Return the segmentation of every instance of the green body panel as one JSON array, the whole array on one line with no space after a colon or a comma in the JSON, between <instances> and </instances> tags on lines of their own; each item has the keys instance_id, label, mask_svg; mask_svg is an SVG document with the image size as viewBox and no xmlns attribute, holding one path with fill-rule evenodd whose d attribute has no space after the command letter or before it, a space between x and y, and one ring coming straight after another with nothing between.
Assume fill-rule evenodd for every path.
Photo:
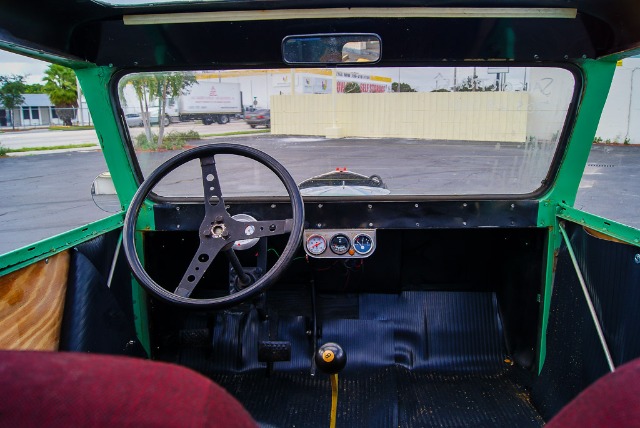
<instances>
[{"instance_id":1,"label":"green body panel","mask_svg":"<svg viewBox=\"0 0 640 428\"><path fill-rule=\"evenodd\" d=\"M568 144L554 184L548 192L540 199L538 215L538 227L548 227L548 244L545 264L544 281L544 289L542 297L542 318L538 360L539 364L538 368L541 372L546 356L546 333L548 324L555 264L555 259L562 240L558 227L558 215L561 206L568 207L574 203L591 148L603 108L606 101L616 64L612 59L598 61L594 60L584 60L578 64L583 70L583 91L580 95L578 110L575 124L570 135ZM589 220L596 222L597 216L590 216Z\"/></svg>"},{"instance_id":2,"label":"green body panel","mask_svg":"<svg viewBox=\"0 0 640 428\"><path fill-rule=\"evenodd\" d=\"M76 70L77 76L82 88L94 122L97 135L104 154L105 160L112 177L114 185L122 205L125 209L131 200L138 186L130 158L122 137L121 128L116 119L114 101L110 95L109 88L110 82L115 70L108 67L95 67L95 68Z\"/></svg>"},{"instance_id":3,"label":"green body panel","mask_svg":"<svg viewBox=\"0 0 640 428\"><path fill-rule=\"evenodd\" d=\"M563 219L589 227L589 228L626 243L640 247L640 230L591 214L579 210L561 203L558 215L559 219Z\"/></svg>"},{"instance_id":4,"label":"green body panel","mask_svg":"<svg viewBox=\"0 0 640 428\"><path fill-rule=\"evenodd\" d=\"M132 292L132 298L134 321L136 332L138 339L149 356L151 356L151 349L149 329L148 308L147 302L148 300L148 295L144 289L131 274ZM141 263L144 265L143 233L138 231L136 234L136 250L139 256Z\"/></svg>"},{"instance_id":5,"label":"green body panel","mask_svg":"<svg viewBox=\"0 0 640 428\"><path fill-rule=\"evenodd\" d=\"M56 254L95 237L108 232L122 227L124 218L124 213L119 213L108 217L74 229L13 251L0 256L0 276L7 274Z\"/></svg>"},{"instance_id":6,"label":"green body panel","mask_svg":"<svg viewBox=\"0 0 640 428\"><path fill-rule=\"evenodd\" d=\"M118 123L118 115L114 114L118 109L109 89L115 70L109 67L97 67L97 68L77 70L77 75L90 108L91 114L94 119L97 134L120 201L124 209L128 206L138 187L138 183L125 141L129 138L123 138L127 128ZM147 294L132 276L132 298L135 328L139 341L150 356L150 347L147 309ZM152 230L154 226L152 204L147 202L140 211L138 226L138 230ZM137 239L137 249L142 261L143 255L141 239Z\"/></svg>"}]
</instances>

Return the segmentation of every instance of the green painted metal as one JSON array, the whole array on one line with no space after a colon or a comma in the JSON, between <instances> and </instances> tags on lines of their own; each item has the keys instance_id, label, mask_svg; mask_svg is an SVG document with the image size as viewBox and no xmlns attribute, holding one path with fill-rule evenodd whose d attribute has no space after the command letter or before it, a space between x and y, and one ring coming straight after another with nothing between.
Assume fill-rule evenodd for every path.
<instances>
[{"instance_id":1,"label":"green painted metal","mask_svg":"<svg viewBox=\"0 0 640 428\"><path fill-rule=\"evenodd\" d=\"M76 70L94 121L99 140L118 195L122 206L126 210L138 187L138 183L126 144L127 139L126 129L118 120L118 107L110 89L115 72L114 68L106 67L99 67L91 69ZM135 330L139 340L150 356L151 350L148 319L147 294L132 276L132 298ZM153 209L153 204L149 201L141 208L137 225L138 230L153 230L154 226ZM138 231L136 245L139 256L143 261L143 251L142 240Z\"/></svg>"},{"instance_id":2,"label":"green painted metal","mask_svg":"<svg viewBox=\"0 0 640 428\"><path fill-rule=\"evenodd\" d=\"M148 307L147 303L148 299L146 291L141 287L135 278L131 275L132 293L132 300L135 330L138 339L145 350L148 356L151 356L151 349L149 328Z\"/></svg>"},{"instance_id":3,"label":"green painted metal","mask_svg":"<svg viewBox=\"0 0 640 428\"><path fill-rule=\"evenodd\" d=\"M558 215L559 218L583 225L606 235L629 244L640 247L640 230L600 217L596 215L587 213L569 206L561 203Z\"/></svg>"},{"instance_id":4,"label":"green painted metal","mask_svg":"<svg viewBox=\"0 0 640 428\"><path fill-rule=\"evenodd\" d=\"M106 218L49 238L13 251L0 256L0 276L10 273L36 262L52 256L56 254L95 237L108 232L122 227L124 219L124 213L119 213Z\"/></svg>"},{"instance_id":5,"label":"green painted metal","mask_svg":"<svg viewBox=\"0 0 640 428\"><path fill-rule=\"evenodd\" d=\"M547 237L547 249L543 266L544 272L543 271L544 284L543 291L540 298L541 304L541 319L539 339L538 372L541 373L546 357L546 330L547 332L551 300L553 279L554 279L556 259L560 241L559 240L558 225L556 221L553 226L548 226Z\"/></svg>"},{"instance_id":6,"label":"green painted metal","mask_svg":"<svg viewBox=\"0 0 640 428\"><path fill-rule=\"evenodd\" d=\"M562 202L568 205L573 205L592 145L601 114L609 91L616 65L616 61L606 61L584 60L579 64L583 72L583 91L581 95L577 118L569 138L569 142L553 187L543 198L544 201L550 201L553 205ZM551 220L555 213L551 210L541 210L542 217L539 216L539 220Z\"/></svg>"},{"instance_id":7,"label":"green painted metal","mask_svg":"<svg viewBox=\"0 0 640 428\"><path fill-rule=\"evenodd\" d=\"M605 103L616 66L616 62L612 58L603 60L582 60L578 64L582 71L583 85L583 90L580 97L576 120L570 136L569 141L553 186L539 201L538 220L538 226L548 228L548 244L544 276L545 280L543 293L541 297L542 305L542 318L539 343L538 370L541 371L546 357L546 333L548 326L552 287L554 277L557 252L561 244L561 236L559 231L557 215L561 206L569 206L574 204L578 189L587 161L602 111Z\"/></svg>"},{"instance_id":8,"label":"green painted metal","mask_svg":"<svg viewBox=\"0 0 640 428\"><path fill-rule=\"evenodd\" d=\"M134 321L137 337L149 356L151 356L151 349L149 328L148 307L147 303L148 299L147 293L134 277L131 274L133 312L134 316ZM137 230L135 240L136 250L139 256L140 261L144 264L144 256L143 233Z\"/></svg>"},{"instance_id":9,"label":"green painted metal","mask_svg":"<svg viewBox=\"0 0 640 428\"><path fill-rule=\"evenodd\" d=\"M114 185L122 206L126 209L138 186L123 134L122 128L118 122L117 107L109 89L115 70L109 67L97 67L85 69L75 70L85 96L94 122L97 135L104 154L105 160L112 177Z\"/></svg>"}]
</instances>

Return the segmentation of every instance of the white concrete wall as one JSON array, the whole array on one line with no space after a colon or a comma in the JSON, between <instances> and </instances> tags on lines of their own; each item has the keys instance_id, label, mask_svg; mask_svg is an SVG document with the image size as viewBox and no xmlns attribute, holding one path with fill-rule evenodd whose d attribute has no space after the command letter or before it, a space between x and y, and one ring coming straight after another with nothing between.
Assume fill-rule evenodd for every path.
<instances>
[{"instance_id":1,"label":"white concrete wall","mask_svg":"<svg viewBox=\"0 0 640 428\"><path fill-rule=\"evenodd\" d=\"M271 97L271 125L273 134L306 135L326 135L332 137L387 137L506 142L524 142L527 138L527 121L530 95L526 92L428 92L424 93L336 94L323 94L277 95Z\"/></svg>"},{"instance_id":2,"label":"white concrete wall","mask_svg":"<svg viewBox=\"0 0 640 428\"><path fill-rule=\"evenodd\" d=\"M623 143L627 140L631 144L640 144L640 58L629 58L622 61L622 65L617 67L614 76L606 103L595 135L604 141Z\"/></svg>"},{"instance_id":3,"label":"white concrete wall","mask_svg":"<svg viewBox=\"0 0 640 428\"><path fill-rule=\"evenodd\" d=\"M527 136L534 141L556 143L566 120L567 111L571 101L575 85L575 79L569 71L563 69L549 68L531 68L527 90L530 95L528 110Z\"/></svg>"}]
</instances>

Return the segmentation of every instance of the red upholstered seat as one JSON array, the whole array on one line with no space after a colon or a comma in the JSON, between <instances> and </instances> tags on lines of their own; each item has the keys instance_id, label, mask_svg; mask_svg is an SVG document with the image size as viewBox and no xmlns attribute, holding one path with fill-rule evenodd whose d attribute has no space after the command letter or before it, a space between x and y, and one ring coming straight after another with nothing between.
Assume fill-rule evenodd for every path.
<instances>
[{"instance_id":1,"label":"red upholstered seat","mask_svg":"<svg viewBox=\"0 0 640 428\"><path fill-rule=\"evenodd\" d=\"M0 427L72 427L79 426L102 427L229 427L240 428L256 426L251 417L238 402L223 389L208 379L188 369L174 365L130 358L72 353L61 353L18 351L0 351Z\"/></svg>"},{"instance_id":2,"label":"red upholstered seat","mask_svg":"<svg viewBox=\"0 0 640 428\"><path fill-rule=\"evenodd\" d=\"M592 427L640 427L640 358L616 368L616 371L601 378L581 393L558 413L545 427L551 428Z\"/></svg>"}]
</instances>

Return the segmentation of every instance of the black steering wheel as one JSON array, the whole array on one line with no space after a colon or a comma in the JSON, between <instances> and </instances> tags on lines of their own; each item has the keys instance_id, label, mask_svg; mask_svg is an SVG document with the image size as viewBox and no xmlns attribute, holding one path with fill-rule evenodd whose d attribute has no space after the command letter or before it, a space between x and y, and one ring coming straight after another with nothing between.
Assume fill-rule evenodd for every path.
<instances>
[{"instance_id":1,"label":"black steering wheel","mask_svg":"<svg viewBox=\"0 0 640 428\"><path fill-rule=\"evenodd\" d=\"M286 169L272 157L254 148L231 144L212 144L195 148L179 154L164 163L149 175L136 192L126 214L123 230L123 245L128 262L135 277L143 287L162 300L177 305L202 309L221 309L241 303L264 291L276 281L293 258L303 233L304 209L302 198L295 182ZM142 265L136 251L135 244L136 225L140 209L150 192L159 181L178 167L195 159L200 159L204 192L205 215L199 229L199 247L176 289L171 292L157 284L148 274ZM269 168L283 183L288 193L292 207L292 218L282 220L240 221L233 219L226 209L215 161L215 156L223 154L237 155L252 159ZM196 286L216 256L221 252L225 252L236 270L240 267L232 247L236 241L277 235L290 233L287 243L278 260L265 274L255 281L247 281L246 287L234 293L221 297L205 299L195 299L190 297Z\"/></svg>"}]
</instances>

